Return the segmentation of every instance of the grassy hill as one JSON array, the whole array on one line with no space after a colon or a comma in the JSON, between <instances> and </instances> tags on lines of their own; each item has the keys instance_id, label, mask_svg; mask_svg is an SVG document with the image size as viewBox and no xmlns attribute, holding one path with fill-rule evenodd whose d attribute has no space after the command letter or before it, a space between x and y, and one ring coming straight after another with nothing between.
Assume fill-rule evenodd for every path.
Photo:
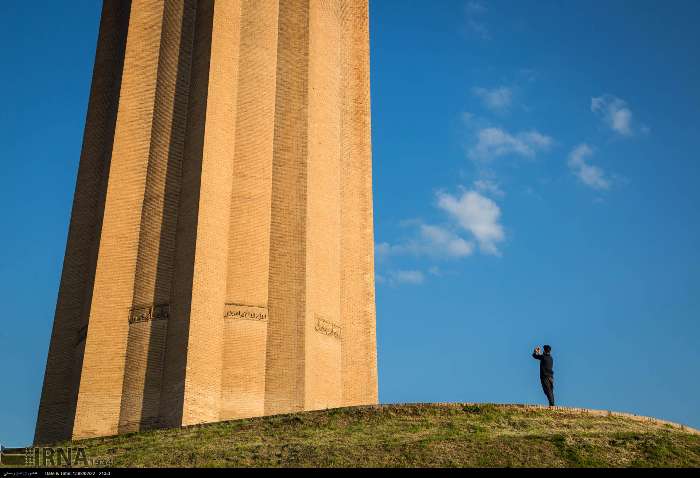
<instances>
[{"instance_id":1,"label":"grassy hill","mask_svg":"<svg viewBox=\"0 0 700 478\"><path fill-rule=\"evenodd\" d=\"M111 458L115 466L147 467L158 466L171 467L309 466L318 467L340 466L359 467L454 466L558 467L700 466L700 435L693 430L658 422L602 413L597 414L573 409L550 409L509 405L440 404L390 405L338 409L235 421L170 430L161 430L83 441L78 444L87 447L89 456Z\"/></svg>"}]
</instances>

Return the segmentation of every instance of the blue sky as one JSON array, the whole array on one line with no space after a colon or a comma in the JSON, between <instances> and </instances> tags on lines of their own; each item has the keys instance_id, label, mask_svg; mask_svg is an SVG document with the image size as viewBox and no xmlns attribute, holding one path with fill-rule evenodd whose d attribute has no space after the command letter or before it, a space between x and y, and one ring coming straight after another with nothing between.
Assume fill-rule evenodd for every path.
<instances>
[{"instance_id":1,"label":"blue sky","mask_svg":"<svg viewBox=\"0 0 700 478\"><path fill-rule=\"evenodd\" d=\"M700 166L697 143L700 130L700 31L696 26L700 5L697 1L436 1L376 0L371 2L372 90L379 378L381 402L445 401L544 402L535 361L528 356L536 344L551 343L555 357L556 393L560 405L612 409L656 416L700 427L700 190ZM1 89L4 93L0 115L0 283L4 315L0 336L3 387L0 396L0 444L19 445L31 442L61 268L84 123L99 18L100 2L89 0L38 3L15 0L0 3Z\"/></svg>"}]
</instances>

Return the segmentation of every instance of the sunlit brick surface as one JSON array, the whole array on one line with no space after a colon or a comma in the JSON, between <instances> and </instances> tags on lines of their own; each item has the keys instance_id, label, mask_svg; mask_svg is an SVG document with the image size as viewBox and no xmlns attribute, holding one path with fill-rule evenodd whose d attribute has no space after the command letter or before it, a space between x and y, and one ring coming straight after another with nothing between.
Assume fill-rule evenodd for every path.
<instances>
[{"instance_id":1,"label":"sunlit brick surface","mask_svg":"<svg viewBox=\"0 0 700 478\"><path fill-rule=\"evenodd\" d=\"M37 443L304 410L377 403L369 89L368 0L105 0L73 210L35 437Z\"/></svg>"}]
</instances>

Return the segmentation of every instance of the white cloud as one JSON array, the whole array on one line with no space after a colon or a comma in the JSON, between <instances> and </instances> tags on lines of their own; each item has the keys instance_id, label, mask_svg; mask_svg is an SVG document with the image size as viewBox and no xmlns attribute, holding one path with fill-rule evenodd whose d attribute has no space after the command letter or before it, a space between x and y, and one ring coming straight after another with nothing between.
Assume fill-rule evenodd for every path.
<instances>
[{"instance_id":1,"label":"white cloud","mask_svg":"<svg viewBox=\"0 0 700 478\"><path fill-rule=\"evenodd\" d=\"M477 245L480 251L485 254L500 256L499 244L505 240L504 229L500 223L501 211L497 203L475 190L465 190L460 196L441 192L437 194L437 206L448 214L449 222L443 225L428 224L415 220L407 221L404 225L413 228L414 232L408 240L392 244L388 242L377 243L375 247L377 256L380 260L395 256L410 255L418 257L429 257L435 259L461 259L473 255ZM500 191L496 185L486 180L481 180L474 183L484 187L488 187ZM382 279L388 282L396 281L390 274ZM466 238L459 230L469 234ZM434 274L432 268L429 273Z\"/></svg>"},{"instance_id":2,"label":"white cloud","mask_svg":"<svg viewBox=\"0 0 700 478\"><path fill-rule=\"evenodd\" d=\"M472 13L483 13L487 10L484 4L478 1L469 1L466 5L467 12Z\"/></svg>"},{"instance_id":3,"label":"white cloud","mask_svg":"<svg viewBox=\"0 0 700 478\"><path fill-rule=\"evenodd\" d=\"M467 26L468 29L483 40L491 40L491 35L488 26L482 21L475 19L478 17L482 17L487 11L486 6L481 2L472 0L466 3L465 7Z\"/></svg>"},{"instance_id":4,"label":"white cloud","mask_svg":"<svg viewBox=\"0 0 700 478\"><path fill-rule=\"evenodd\" d=\"M550 148L553 142L552 138L548 136L542 134L534 130L520 134L521 139L536 149L540 150L545 151Z\"/></svg>"},{"instance_id":5,"label":"white cloud","mask_svg":"<svg viewBox=\"0 0 700 478\"><path fill-rule=\"evenodd\" d=\"M472 93L482 101L485 107L494 112L504 112L508 110L512 104L513 92L511 88L503 86L491 89L478 87L472 89Z\"/></svg>"},{"instance_id":6,"label":"white cloud","mask_svg":"<svg viewBox=\"0 0 700 478\"><path fill-rule=\"evenodd\" d=\"M483 22L479 22L472 19L469 19L467 24L469 29L483 40L490 40L491 36L490 32L487 26Z\"/></svg>"},{"instance_id":7,"label":"white cloud","mask_svg":"<svg viewBox=\"0 0 700 478\"><path fill-rule=\"evenodd\" d=\"M490 194L497 197L501 197L505 196L505 192L502 190L498 184L490 180L486 179L481 179L474 182L474 188L481 193Z\"/></svg>"},{"instance_id":8,"label":"white cloud","mask_svg":"<svg viewBox=\"0 0 700 478\"><path fill-rule=\"evenodd\" d=\"M599 116L608 127L617 133L623 136L631 136L634 134L633 121L633 113L624 100L611 95L604 95L599 97L593 97L591 100L591 111L595 114Z\"/></svg>"},{"instance_id":9,"label":"white cloud","mask_svg":"<svg viewBox=\"0 0 700 478\"><path fill-rule=\"evenodd\" d=\"M554 142L552 138L539 132L534 130L512 134L500 128L494 127L487 127L478 130L476 134L476 143L468 152L468 156L473 160L488 161L504 155L516 155L530 158L535 157L538 152L544 152L549 150Z\"/></svg>"},{"instance_id":10,"label":"white cloud","mask_svg":"<svg viewBox=\"0 0 700 478\"><path fill-rule=\"evenodd\" d=\"M472 243L466 241L454 233L442 227L431 225L421 225L420 231L425 244L430 250L429 252L435 255L444 255L459 258L468 256L472 254L474 247Z\"/></svg>"},{"instance_id":11,"label":"white cloud","mask_svg":"<svg viewBox=\"0 0 700 478\"><path fill-rule=\"evenodd\" d=\"M375 248L377 254L380 259L388 258L390 256L410 255L419 256L429 256L437 258L462 258L471 255L474 249L474 244L465 240L453 232L446 228L440 226L418 223L418 232L416 236L409 241L397 244L392 244L385 242L377 244Z\"/></svg>"},{"instance_id":12,"label":"white cloud","mask_svg":"<svg viewBox=\"0 0 700 478\"><path fill-rule=\"evenodd\" d=\"M611 186L611 182L606 176L602 169L589 163L586 158L591 157L594 153L593 149L587 144L583 143L575 147L570 153L568 159L568 165L573 174L575 174L581 182L587 186L597 190L608 190Z\"/></svg>"},{"instance_id":13,"label":"white cloud","mask_svg":"<svg viewBox=\"0 0 700 478\"><path fill-rule=\"evenodd\" d=\"M425 273L419 270L391 270L384 274L375 274L375 282L380 285L386 285L394 287L404 284L413 285L419 285L424 283L426 278Z\"/></svg>"},{"instance_id":14,"label":"white cloud","mask_svg":"<svg viewBox=\"0 0 700 478\"><path fill-rule=\"evenodd\" d=\"M415 270L399 270L390 272L390 282L398 284L407 284L418 285L423 283L425 279L424 275L421 271Z\"/></svg>"},{"instance_id":15,"label":"white cloud","mask_svg":"<svg viewBox=\"0 0 700 478\"><path fill-rule=\"evenodd\" d=\"M502 226L499 222L501 214L499 206L492 200L474 191L466 191L459 197L444 193L438 194L438 206L450 214L463 229L470 232L476 239L482 252L494 255L501 255L497 245L505 239L505 234Z\"/></svg>"}]
</instances>

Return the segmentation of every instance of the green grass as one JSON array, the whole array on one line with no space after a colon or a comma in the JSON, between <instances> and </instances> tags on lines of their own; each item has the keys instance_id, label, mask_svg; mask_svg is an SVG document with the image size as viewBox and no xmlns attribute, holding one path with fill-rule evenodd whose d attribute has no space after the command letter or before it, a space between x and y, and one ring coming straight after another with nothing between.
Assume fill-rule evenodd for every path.
<instances>
[{"instance_id":1,"label":"green grass","mask_svg":"<svg viewBox=\"0 0 700 478\"><path fill-rule=\"evenodd\" d=\"M338 409L235 421L170 430L159 430L83 441L73 444L88 447L88 456L112 459L114 466L147 467L475 467L700 467L700 436L666 425L615 416L598 416L562 409L529 409L515 406L436 404L432 405L392 405Z\"/></svg>"}]
</instances>

